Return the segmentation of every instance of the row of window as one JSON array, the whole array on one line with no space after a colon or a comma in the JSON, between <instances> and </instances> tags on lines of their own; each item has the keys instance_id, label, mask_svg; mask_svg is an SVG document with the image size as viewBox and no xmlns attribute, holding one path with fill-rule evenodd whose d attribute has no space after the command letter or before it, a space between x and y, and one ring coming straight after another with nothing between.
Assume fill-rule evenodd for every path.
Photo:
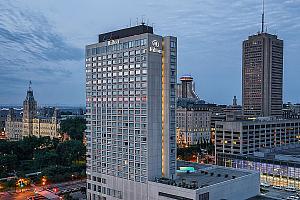
<instances>
[{"instance_id":1,"label":"row of window","mask_svg":"<svg viewBox=\"0 0 300 200\"><path fill-rule=\"evenodd\" d=\"M123 199L123 196L121 191L119 191L112 189L102 186L98 185L98 186L94 184L88 183L87 186L89 190L93 190L93 191L101 193L106 195L115 197L119 199Z\"/></svg>"},{"instance_id":2,"label":"row of window","mask_svg":"<svg viewBox=\"0 0 300 200\"><path fill-rule=\"evenodd\" d=\"M110 45L99 47L91 48L87 48L86 51L86 55L87 57L96 55L97 54L103 54L112 52L116 51L120 51L124 49L128 49L133 48L145 46L147 45L147 39L145 38L146 39L142 39L131 41Z\"/></svg>"},{"instance_id":3,"label":"row of window","mask_svg":"<svg viewBox=\"0 0 300 200\"><path fill-rule=\"evenodd\" d=\"M138 49L140 50L126 51L122 53L109 54L101 56L94 57L90 57L86 58L86 62L94 62L98 61L114 59L119 58L131 56L143 54L147 53L147 49Z\"/></svg>"},{"instance_id":4,"label":"row of window","mask_svg":"<svg viewBox=\"0 0 300 200\"><path fill-rule=\"evenodd\" d=\"M141 63L132 64L128 65L128 64L123 65L107 66L106 68L106 66L99 68L96 69L96 68L91 69L87 67L95 67L96 65L92 64L86 64L86 67L89 69L86 69L86 73L97 72L107 72L123 70L134 69L138 69L142 67L143 68L147 67L147 63L145 62ZM101 66L103 65L98 63L97 65L99 66Z\"/></svg>"}]
</instances>

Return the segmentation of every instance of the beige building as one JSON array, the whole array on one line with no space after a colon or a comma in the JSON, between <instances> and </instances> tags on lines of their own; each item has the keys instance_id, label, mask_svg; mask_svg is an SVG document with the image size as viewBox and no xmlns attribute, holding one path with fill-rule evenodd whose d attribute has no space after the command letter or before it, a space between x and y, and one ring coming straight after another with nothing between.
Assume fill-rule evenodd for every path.
<instances>
[{"instance_id":1,"label":"beige building","mask_svg":"<svg viewBox=\"0 0 300 200\"><path fill-rule=\"evenodd\" d=\"M186 75L180 78L181 83L177 84L177 98L176 119L177 131L176 135L177 145L180 147L187 147L191 145L195 145L198 143L200 144L205 142L208 143L211 137L210 138L211 119L212 113L209 108L205 102L199 98L195 91L195 85L193 79L190 75Z\"/></svg>"},{"instance_id":2,"label":"beige building","mask_svg":"<svg viewBox=\"0 0 300 200\"><path fill-rule=\"evenodd\" d=\"M178 146L184 147L186 146L195 145L198 143L206 142L206 143L210 141L210 136L211 116L212 112L206 107L200 107L194 106L194 108L178 107L176 117L177 115L177 142Z\"/></svg>"},{"instance_id":3,"label":"beige building","mask_svg":"<svg viewBox=\"0 0 300 200\"><path fill-rule=\"evenodd\" d=\"M26 98L23 103L23 116L22 118L15 116L14 109L10 109L6 120L5 127L5 131L7 136L9 140L19 140L25 137L31 136L42 137L50 137L51 139L55 138L59 138L61 137L59 132L60 126L57 116L56 112L54 112L53 116L49 118L41 117L37 117L37 103L34 98L32 89L29 87Z\"/></svg>"}]
</instances>

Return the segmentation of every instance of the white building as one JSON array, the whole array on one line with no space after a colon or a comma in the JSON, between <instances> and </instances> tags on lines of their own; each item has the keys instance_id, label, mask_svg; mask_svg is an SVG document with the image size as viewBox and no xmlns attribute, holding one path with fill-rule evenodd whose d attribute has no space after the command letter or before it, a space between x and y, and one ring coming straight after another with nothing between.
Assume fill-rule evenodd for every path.
<instances>
[{"instance_id":1,"label":"white building","mask_svg":"<svg viewBox=\"0 0 300 200\"><path fill-rule=\"evenodd\" d=\"M169 199L168 195L186 196L185 199L192 199L199 200L197 194L205 191L197 188L191 189L167 185L162 186L161 180L179 181L180 174L176 174L176 91L177 47L177 38L170 36L164 37L153 34L153 28L143 24L138 26L102 34L100 34L98 43L86 46L86 109L87 128L86 132L87 146L87 200L110 200L121 199L132 200ZM257 186L259 185L256 179L252 181L249 179L251 189L242 195L249 197L254 196L258 193ZM239 178L228 178L221 187L217 181L214 189L220 187L224 191L230 187L230 183L239 182ZM235 194L238 198L237 190L229 196L220 193L219 197L230 197ZM209 188L207 186L202 200L206 199ZM211 194L213 199L218 195ZM196 178L200 174L195 174Z\"/></svg>"},{"instance_id":2,"label":"white building","mask_svg":"<svg viewBox=\"0 0 300 200\"><path fill-rule=\"evenodd\" d=\"M87 151L88 199L93 199L111 194L118 198L131 199L147 199L148 181L163 176L171 179L175 177L176 163L176 129L175 115L177 52L176 46L177 39L171 36L165 37L153 34L153 28L142 24L142 25L99 35L99 43L86 46L86 64L87 128ZM100 192L95 192L92 187L101 186L101 183L91 184L94 178L102 180L106 189Z\"/></svg>"}]
</instances>

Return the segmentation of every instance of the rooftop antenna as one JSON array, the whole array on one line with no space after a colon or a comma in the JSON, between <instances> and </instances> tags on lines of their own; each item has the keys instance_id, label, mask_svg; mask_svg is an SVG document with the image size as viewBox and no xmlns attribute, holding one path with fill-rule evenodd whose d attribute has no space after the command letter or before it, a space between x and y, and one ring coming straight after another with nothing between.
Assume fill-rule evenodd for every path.
<instances>
[{"instance_id":1,"label":"rooftop antenna","mask_svg":"<svg viewBox=\"0 0 300 200\"><path fill-rule=\"evenodd\" d=\"M136 21L136 25L138 26L139 25L139 21L137 16Z\"/></svg>"},{"instance_id":2,"label":"rooftop antenna","mask_svg":"<svg viewBox=\"0 0 300 200\"><path fill-rule=\"evenodd\" d=\"M130 28L131 26L131 17L130 19Z\"/></svg>"},{"instance_id":3,"label":"rooftop antenna","mask_svg":"<svg viewBox=\"0 0 300 200\"><path fill-rule=\"evenodd\" d=\"M145 25L144 19L144 15L142 15L142 20L141 24L144 25Z\"/></svg>"},{"instance_id":4,"label":"rooftop antenna","mask_svg":"<svg viewBox=\"0 0 300 200\"><path fill-rule=\"evenodd\" d=\"M264 29L265 17L265 0L262 0L262 28L261 32L264 33Z\"/></svg>"}]
</instances>

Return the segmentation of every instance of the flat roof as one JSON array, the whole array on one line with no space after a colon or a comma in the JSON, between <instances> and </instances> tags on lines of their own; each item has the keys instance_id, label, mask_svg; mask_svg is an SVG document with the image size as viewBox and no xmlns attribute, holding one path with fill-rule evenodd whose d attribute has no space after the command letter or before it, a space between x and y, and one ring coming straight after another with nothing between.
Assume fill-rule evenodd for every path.
<instances>
[{"instance_id":1,"label":"flat roof","mask_svg":"<svg viewBox=\"0 0 300 200\"><path fill-rule=\"evenodd\" d=\"M189 172L177 173L177 177L175 180L171 180L163 178L159 179L157 182L176 186L180 187L184 187L190 189L197 189L224 182L237 178L249 175L252 173L251 171L229 168L213 165L207 165L189 162L183 161L177 161L178 168L181 167L193 167L195 170L195 172Z\"/></svg>"},{"instance_id":2,"label":"flat roof","mask_svg":"<svg viewBox=\"0 0 300 200\"><path fill-rule=\"evenodd\" d=\"M101 34L99 34L99 43L104 42L109 40L113 40L127 37L131 36L138 35L145 33L149 33L153 34L153 27L145 25L146 24L142 24L137 26L127 28L114 31Z\"/></svg>"}]
</instances>

